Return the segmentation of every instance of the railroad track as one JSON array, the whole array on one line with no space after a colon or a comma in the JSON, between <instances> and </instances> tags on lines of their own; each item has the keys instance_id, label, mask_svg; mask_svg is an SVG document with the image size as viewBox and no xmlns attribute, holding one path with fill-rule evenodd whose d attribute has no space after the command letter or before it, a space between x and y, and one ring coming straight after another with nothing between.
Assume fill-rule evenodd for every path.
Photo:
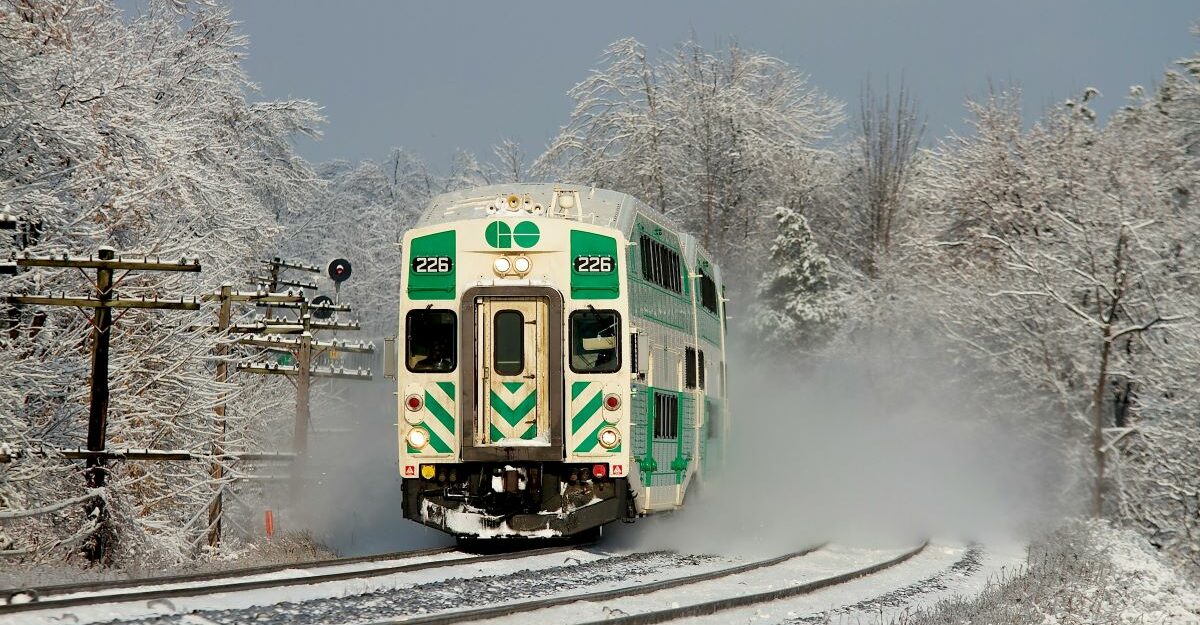
<instances>
[{"instance_id":1,"label":"railroad track","mask_svg":"<svg viewBox=\"0 0 1200 625\"><path fill-rule=\"evenodd\" d=\"M773 566L811 553L823 546L816 546L767 559L693 575L620 588L519 602L424 616L408 616L372 623L371 625L444 625L480 621L581 602L599 602L651 593L741 574L757 569ZM890 559L843 573L792 586L763 592L724 598L663 610L611 617L584 625L649 625L688 617L705 616L726 610L810 593L884 570L904 562L922 552L928 545L927 541Z\"/></svg>"},{"instance_id":2,"label":"railroad track","mask_svg":"<svg viewBox=\"0 0 1200 625\"><path fill-rule=\"evenodd\" d=\"M452 566L459 566L557 553L577 549L581 545L562 545L516 552L441 559L416 563L389 565L370 568L355 568L325 573L317 573L296 577L242 580L235 578L267 574L293 569L318 569L413 558L455 552L451 547L309 562L291 565L274 565L208 573L94 583L69 584L27 589L12 589L4 591L9 597L28 593L31 601L0 606L0 617L16 613L95 605L117 602L147 601L301 585L366 578ZM190 584L196 582L217 582L204 584L137 590L145 586L161 586L175 584Z\"/></svg>"}]
</instances>

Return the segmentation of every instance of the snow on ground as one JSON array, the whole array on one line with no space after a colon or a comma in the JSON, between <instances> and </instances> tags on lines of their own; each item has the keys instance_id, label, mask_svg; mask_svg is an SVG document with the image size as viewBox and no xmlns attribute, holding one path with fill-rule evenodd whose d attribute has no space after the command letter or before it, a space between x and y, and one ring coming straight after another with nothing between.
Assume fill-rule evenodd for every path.
<instances>
[{"instance_id":1,"label":"snow on ground","mask_svg":"<svg viewBox=\"0 0 1200 625\"><path fill-rule=\"evenodd\" d=\"M1146 540L1132 530L1112 528L1108 523L1098 522L1091 524L1091 535L1097 546L1108 556L1115 582L1111 591L1119 592L1132 600L1120 612L1122 621L1141 623L1177 622L1200 623L1200 593L1155 555Z\"/></svg>"}]
</instances>

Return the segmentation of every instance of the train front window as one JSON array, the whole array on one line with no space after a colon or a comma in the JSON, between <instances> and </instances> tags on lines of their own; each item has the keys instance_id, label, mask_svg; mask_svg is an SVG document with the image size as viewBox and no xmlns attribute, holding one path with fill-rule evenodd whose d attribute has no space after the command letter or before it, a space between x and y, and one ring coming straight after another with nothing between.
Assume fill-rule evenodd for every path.
<instances>
[{"instance_id":1,"label":"train front window","mask_svg":"<svg viewBox=\"0 0 1200 625\"><path fill-rule=\"evenodd\" d=\"M581 310L573 312L569 317L570 363L572 371L579 373L611 373L620 370L620 318L618 313L614 311Z\"/></svg>"},{"instance_id":2,"label":"train front window","mask_svg":"<svg viewBox=\"0 0 1200 625\"><path fill-rule=\"evenodd\" d=\"M406 365L408 370L415 373L445 373L454 371L456 367L456 355L457 321L456 314L450 310L423 309L410 311L406 317Z\"/></svg>"}]
</instances>

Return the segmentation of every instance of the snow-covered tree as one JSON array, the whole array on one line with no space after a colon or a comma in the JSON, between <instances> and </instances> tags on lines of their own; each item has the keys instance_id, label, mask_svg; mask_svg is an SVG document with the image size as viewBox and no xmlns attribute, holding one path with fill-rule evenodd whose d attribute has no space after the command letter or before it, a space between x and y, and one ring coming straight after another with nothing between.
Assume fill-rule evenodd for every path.
<instances>
[{"instance_id":1,"label":"snow-covered tree","mask_svg":"<svg viewBox=\"0 0 1200 625\"><path fill-rule=\"evenodd\" d=\"M692 42L681 44L657 62L649 60L645 48L634 39L622 39L606 48L600 67L568 93L576 102L569 122L534 165L539 175L626 191L663 210L699 237L703 245L717 256L731 276L748 275L750 255L735 252L760 241L771 207L786 203L788 191L782 182L805 170L794 164L808 161L841 118L841 105L808 84L806 76L777 58L731 45L720 53L709 52ZM739 281L730 281L736 291Z\"/></svg>"},{"instance_id":2,"label":"snow-covered tree","mask_svg":"<svg viewBox=\"0 0 1200 625\"><path fill-rule=\"evenodd\" d=\"M341 286L341 299L354 308L349 317L362 321L364 338L394 335L401 275L399 240L404 231L414 225L416 218L441 184L420 159L404 149L395 148L384 162L364 161L356 165L341 161L323 164L318 172L325 185L318 199L289 218L289 238L283 247L287 254L322 266L331 259L341 257L350 260L354 268L353 277ZM322 278L323 290L332 291L332 285Z\"/></svg>"},{"instance_id":3,"label":"snow-covered tree","mask_svg":"<svg viewBox=\"0 0 1200 625\"><path fill-rule=\"evenodd\" d=\"M1087 476L1090 508L1095 515L1111 507L1109 465L1114 440L1127 434L1148 403L1177 392L1157 371L1187 363L1186 359L1167 358L1167 344L1198 345L1195 324L1194 235L1200 228L1195 211L1182 210L1178 199L1191 193L1186 152L1171 136L1146 125L1144 106L1116 116L1106 127L1100 127L1090 106L1097 93L1089 90L1025 130L1014 94L998 94L987 102L971 105L976 117L975 136L955 138L940 147L927 189L931 200L927 249L936 263L912 274L930 290L936 316L963 349L1005 373L1004 392L1042 421L1039 425L1076 455Z\"/></svg>"},{"instance_id":4,"label":"snow-covered tree","mask_svg":"<svg viewBox=\"0 0 1200 625\"><path fill-rule=\"evenodd\" d=\"M205 271L198 276L136 273L121 278L117 291L124 296L180 296L213 291L223 282L241 285L281 231L276 219L315 197L315 175L290 147L294 134L314 134L320 119L315 105L306 101L253 102L246 95L253 88L239 64L245 43L227 9L151 1L146 14L126 22L110 2L70 0L57 3L13 3L0 8L0 187L0 207L40 226L40 235L30 254L89 253L102 245L169 258L198 257ZM54 449L82 446L87 423L88 319L68 309L12 308L0 343L0 444L24 450L19 460L0 464L0 525L10 541L0 557L69 557L93 532L78 505L46 509L85 496L82 463L62 461ZM271 424L287 413L279 408L285 382L244 376L219 385L214 379L214 346L227 339L201 329L214 323L214 304L196 313L130 311L116 322L112 342L108 446L179 449L208 454L219 430L212 408L228 400L226 450L274 449ZM214 484L208 462L151 463L116 462L103 492L121 548L117 556L146 564L183 558L204 541L208 503L232 478ZM90 287L77 272L39 269L0 279L0 293L86 292ZM13 250L14 243L0 239L0 254Z\"/></svg>"},{"instance_id":5,"label":"snow-covered tree","mask_svg":"<svg viewBox=\"0 0 1200 625\"><path fill-rule=\"evenodd\" d=\"M793 355L812 351L830 341L842 314L837 295L829 279L829 260L818 250L804 216L787 207L778 207L774 213L776 233L767 262L767 270L758 286L757 299L751 309L751 322L760 351L781 355Z\"/></svg>"}]
</instances>

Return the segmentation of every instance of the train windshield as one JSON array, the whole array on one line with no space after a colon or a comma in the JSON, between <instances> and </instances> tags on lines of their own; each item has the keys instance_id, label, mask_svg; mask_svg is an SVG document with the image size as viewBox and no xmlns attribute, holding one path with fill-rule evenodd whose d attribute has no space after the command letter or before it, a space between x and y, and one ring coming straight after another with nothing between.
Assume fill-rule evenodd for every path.
<instances>
[{"instance_id":1,"label":"train windshield","mask_svg":"<svg viewBox=\"0 0 1200 625\"><path fill-rule=\"evenodd\" d=\"M570 360L572 372L580 373L611 373L620 370L620 318L618 313L614 311L583 310L572 313L569 321L570 337Z\"/></svg>"},{"instance_id":2,"label":"train windshield","mask_svg":"<svg viewBox=\"0 0 1200 625\"><path fill-rule=\"evenodd\" d=\"M457 320L454 311L425 309L410 311L406 318L406 364L409 371L420 373L441 373L452 372L456 367L456 348Z\"/></svg>"}]
</instances>

